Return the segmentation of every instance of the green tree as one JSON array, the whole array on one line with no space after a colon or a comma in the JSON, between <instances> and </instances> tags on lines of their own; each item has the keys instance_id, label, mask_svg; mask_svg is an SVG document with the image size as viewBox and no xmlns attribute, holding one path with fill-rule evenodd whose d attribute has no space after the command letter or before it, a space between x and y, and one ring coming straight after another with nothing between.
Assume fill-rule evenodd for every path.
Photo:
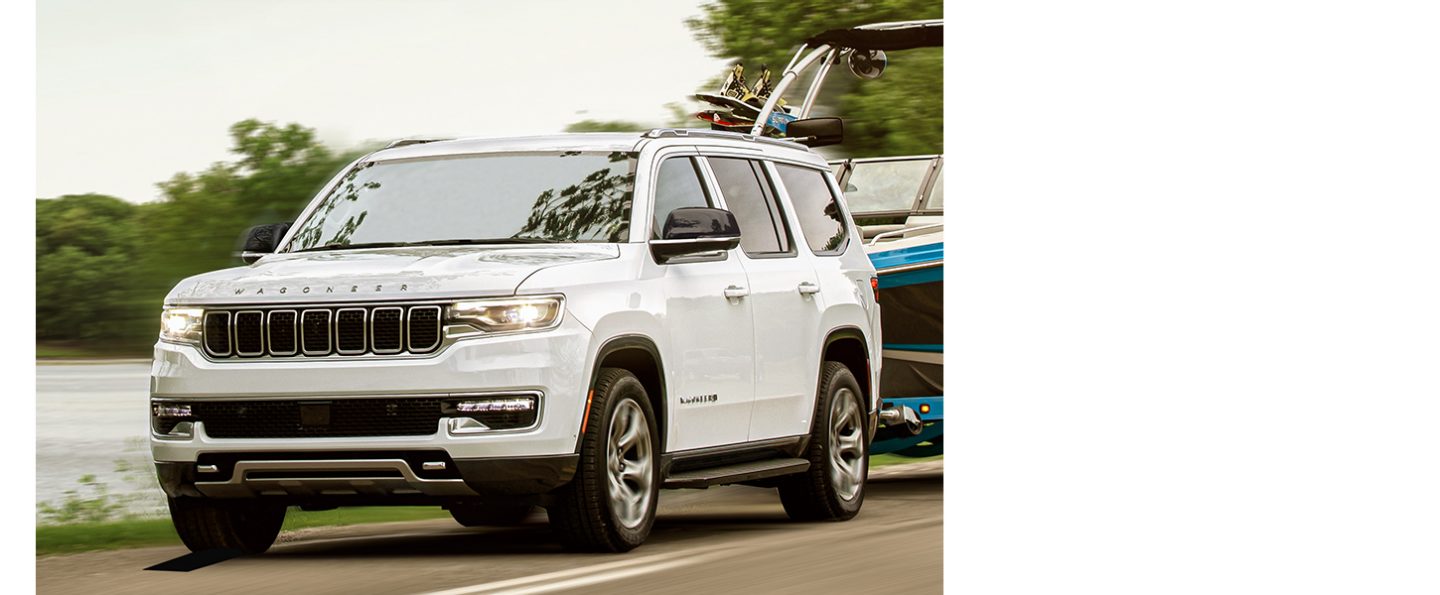
<instances>
[{"instance_id":1,"label":"green tree","mask_svg":"<svg viewBox=\"0 0 1440 595\"><path fill-rule=\"evenodd\" d=\"M846 121L846 141L840 148L850 156L876 156L942 152L943 73L940 48L927 48L888 53L889 67L879 80L859 80L836 71L826 80L814 115L833 114ZM717 0L702 6L702 15L686 22L714 56L745 63L747 74L769 64L776 78L802 40L822 31L877 22L929 19L942 17L941 0L881 0L861 3L757 0ZM787 94L787 100L797 104L805 86L803 80Z\"/></svg>"}]
</instances>

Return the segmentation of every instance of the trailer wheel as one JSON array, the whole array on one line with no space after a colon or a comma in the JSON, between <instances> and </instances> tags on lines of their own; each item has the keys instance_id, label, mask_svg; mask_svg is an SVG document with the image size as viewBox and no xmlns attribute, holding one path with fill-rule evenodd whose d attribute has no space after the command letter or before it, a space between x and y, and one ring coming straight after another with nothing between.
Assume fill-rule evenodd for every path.
<instances>
[{"instance_id":1,"label":"trailer wheel","mask_svg":"<svg viewBox=\"0 0 1440 595\"><path fill-rule=\"evenodd\" d=\"M797 521L836 521L850 519L858 513L863 502L865 482L868 474L868 453L864 409L859 385L847 367L840 363L827 361L822 368L822 375L811 434L804 456L812 463L806 472L785 478L778 487L782 503L788 516Z\"/></svg>"}]
</instances>

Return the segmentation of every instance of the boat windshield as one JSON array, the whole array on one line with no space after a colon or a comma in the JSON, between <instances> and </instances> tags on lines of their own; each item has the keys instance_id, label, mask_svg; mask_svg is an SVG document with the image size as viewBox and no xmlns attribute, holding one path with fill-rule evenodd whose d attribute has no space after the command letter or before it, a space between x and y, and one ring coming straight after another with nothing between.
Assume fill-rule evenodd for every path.
<instances>
[{"instance_id":1,"label":"boat windshield","mask_svg":"<svg viewBox=\"0 0 1440 595\"><path fill-rule=\"evenodd\" d=\"M634 154L624 153L556 151L453 156L360 163L351 169L327 195L321 196L305 220L298 222L287 252L350 248L488 243L619 242L627 241L634 181Z\"/></svg>"},{"instance_id":2,"label":"boat windshield","mask_svg":"<svg viewBox=\"0 0 1440 595\"><path fill-rule=\"evenodd\" d=\"M908 212L919 208L928 210L940 208L940 197L933 195L919 205L916 204L931 169L933 157L914 159L865 161L858 160L852 161L852 169L846 181L845 196L851 211L857 213L892 212Z\"/></svg>"}]
</instances>

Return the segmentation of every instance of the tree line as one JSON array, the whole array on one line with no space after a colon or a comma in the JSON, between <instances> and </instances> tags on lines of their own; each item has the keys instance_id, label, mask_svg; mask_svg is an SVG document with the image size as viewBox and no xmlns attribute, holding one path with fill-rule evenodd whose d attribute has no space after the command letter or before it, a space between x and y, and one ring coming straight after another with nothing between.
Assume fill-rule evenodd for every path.
<instances>
[{"instance_id":1,"label":"tree line","mask_svg":"<svg viewBox=\"0 0 1440 595\"><path fill-rule=\"evenodd\" d=\"M170 288L186 276L237 265L238 238L249 226L291 220L328 179L367 149L336 151L321 145L313 130L296 124L279 125L248 119L230 127L232 161L217 163L202 172L180 173L160 184L162 198L139 205L109 195L87 194L36 200L36 333L38 342L75 344L85 351L144 355L156 338L161 302ZM817 114L839 114L846 120L846 157L941 153L943 136L941 50L923 49L892 53L891 66L880 80L864 81L838 74L828 79ZM700 16L685 23L715 56L746 63L748 72L766 63L777 72L804 38L824 30L873 22L940 18L940 0L880 0L862 3L755 0L721 0L704 5ZM588 120L572 124L567 131L642 130L651 127L637 123ZM669 104L672 126L705 126L677 104Z\"/></svg>"}]
</instances>

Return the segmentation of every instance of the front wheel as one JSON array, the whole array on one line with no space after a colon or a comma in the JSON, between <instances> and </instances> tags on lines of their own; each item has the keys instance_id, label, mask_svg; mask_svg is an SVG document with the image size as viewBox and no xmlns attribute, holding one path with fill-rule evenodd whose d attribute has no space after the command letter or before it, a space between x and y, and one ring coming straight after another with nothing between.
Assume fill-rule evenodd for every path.
<instances>
[{"instance_id":1,"label":"front wheel","mask_svg":"<svg viewBox=\"0 0 1440 595\"><path fill-rule=\"evenodd\" d=\"M574 480L558 489L547 512L552 526L566 544L577 549L608 552L624 552L639 546L648 537L653 524L658 498L658 444L655 417L643 385L628 370L603 368L596 380L581 445L580 459Z\"/></svg>"},{"instance_id":2,"label":"front wheel","mask_svg":"<svg viewBox=\"0 0 1440 595\"><path fill-rule=\"evenodd\" d=\"M183 497L169 499L168 503L173 524L183 543L193 552L216 549L233 549L249 554L263 553L273 544L282 526L286 512L285 506L257 500L223 500Z\"/></svg>"},{"instance_id":3,"label":"front wheel","mask_svg":"<svg viewBox=\"0 0 1440 595\"><path fill-rule=\"evenodd\" d=\"M868 473L868 451L865 434L864 409L859 386L850 370L838 362L824 362L811 435L804 456L812 463L806 472L785 478L778 489L786 513L793 519L802 521L846 520L855 516L863 504L865 483Z\"/></svg>"}]
</instances>

